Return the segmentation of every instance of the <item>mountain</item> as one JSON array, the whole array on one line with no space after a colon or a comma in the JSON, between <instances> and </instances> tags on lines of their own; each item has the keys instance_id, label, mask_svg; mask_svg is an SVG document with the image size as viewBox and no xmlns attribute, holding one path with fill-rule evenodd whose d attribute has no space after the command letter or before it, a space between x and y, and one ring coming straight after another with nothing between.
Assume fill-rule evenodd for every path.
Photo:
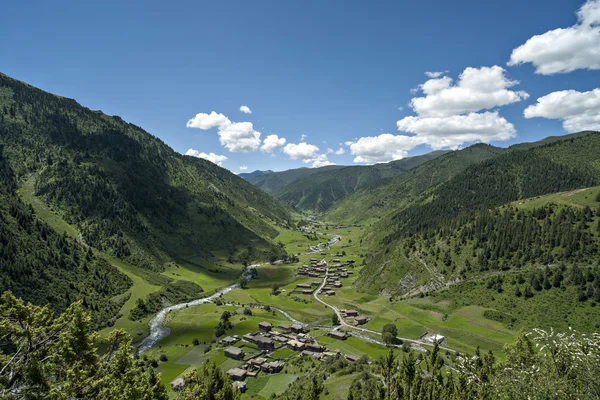
<instances>
[{"instance_id":1,"label":"mountain","mask_svg":"<svg viewBox=\"0 0 600 400\"><path fill-rule=\"evenodd\" d=\"M18 180L3 155L2 146L0 146L0 288L2 292L10 290L17 296L37 304L50 304L55 312L63 312L73 301L82 300L85 307L94 311L92 327L99 327L116 315L122 305L122 301L110 301L111 298L123 293L130 286L132 281L103 259L97 257L77 241L55 231L38 217L30 206L21 201L17 193Z\"/></svg>"},{"instance_id":2,"label":"mountain","mask_svg":"<svg viewBox=\"0 0 600 400\"><path fill-rule=\"evenodd\" d=\"M597 262L600 245L597 234L593 233L598 225L594 210L580 208L564 211L552 208L516 213L511 207L501 208L506 204L546 194L579 189L600 185L600 133L589 134L522 150L507 151L499 156L469 166L438 186L423 193L406 206L390 213L371 226L363 241L372 251L356 285L365 290L407 293L421 285L439 287L488 271L510 270L522 266L546 265L555 262L591 264Z\"/></svg>"},{"instance_id":3,"label":"mountain","mask_svg":"<svg viewBox=\"0 0 600 400\"><path fill-rule=\"evenodd\" d=\"M536 142L516 144L507 148L500 148L485 144L476 144L461 150L450 152L415 168L405 173L395 177L378 180L335 203L325 214L323 218L330 221L349 223L357 223L378 219L390 213L399 211L425 192L447 181L463 171L471 165L495 158L510 152L531 149L556 142L570 140L585 136L594 132L588 131L561 136L549 137Z\"/></svg>"},{"instance_id":4,"label":"mountain","mask_svg":"<svg viewBox=\"0 0 600 400\"><path fill-rule=\"evenodd\" d=\"M256 178L269 174L273 173L273 171L269 170L263 171L259 170L255 170L255 171L248 173L242 173L238 174L239 177L248 181L250 181Z\"/></svg>"},{"instance_id":5,"label":"mountain","mask_svg":"<svg viewBox=\"0 0 600 400\"><path fill-rule=\"evenodd\" d=\"M350 166L334 168L319 171L295 180L273 192L273 196L289 204L294 208L306 211L315 211L322 212L327 210L337 201L361 188L381 179L402 174L418 166L447 153L447 151L436 151L427 154L406 158L388 163L369 166Z\"/></svg>"},{"instance_id":6,"label":"mountain","mask_svg":"<svg viewBox=\"0 0 600 400\"><path fill-rule=\"evenodd\" d=\"M128 279L103 260L95 260L93 251L87 258L87 246L144 271L159 272L172 263L203 269L217 260L248 261L281 254L284 250L272 240L278 233L275 225L286 226L290 218L286 209L260 189L209 161L179 154L139 127L98 111L89 110L73 100L51 94L0 74L0 142L4 196L1 219L3 257L10 257L0 270L1 291L12 289L21 297L39 304L50 302L58 312L64 309L67 300L84 297L92 309L107 307L112 310L120 308L103 302L128 288ZM17 191L29 203L39 202L52 211L50 218L59 219L78 231L78 241L53 233L17 195ZM189 281L181 283L162 277L158 283L182 294L203 290Z\"/></svg>"},{"instance_id":7,"label":"mountain","mask_svg":"<svg viewBox=\"0 0 600 400\"><path fill-rule=\"evenodd\" d=\"M344 166L331 165L333 166L327 166L316 168L300 168L277 172L270 172L247 180L268 193L271 193L286 186L299 179L324 171L330 171L344 168Z\"/></svg>"}]
</instances>

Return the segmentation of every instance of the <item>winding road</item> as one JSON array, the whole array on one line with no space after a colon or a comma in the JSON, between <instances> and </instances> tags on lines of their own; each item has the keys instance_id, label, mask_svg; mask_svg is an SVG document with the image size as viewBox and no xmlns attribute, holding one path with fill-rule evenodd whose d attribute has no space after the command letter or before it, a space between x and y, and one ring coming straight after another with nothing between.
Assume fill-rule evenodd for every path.
<instances>
[{"instance_id":1,"label":"winding road","mask_svg":"<svg viewBox=\"0 0 600 400\"><path fill-rule=\"evenodd\" d=\"M382 333L368 329L348 324L344 319L344 317L339 309L321 299L318 295L327 282L327 273L330 271L328 267L326 275L318 289L313 293L313 297L322 304L332 309L338 317L340 325L333 329L336 330L342 328L351 329L356 332L352 332L353 336L359 337L363 340L368 341L386 346L387 344L365 335L364 333L368 333L380 336L382 335ZM432 346L433 343L397 336L398 339L410 344L412 348L421 351L425 351L424 346ZM457 351L444 346L439 346L440 349L455 352ZM400 347L402 346L394 344L389 346Z\"/></svg>"}]
</instances>

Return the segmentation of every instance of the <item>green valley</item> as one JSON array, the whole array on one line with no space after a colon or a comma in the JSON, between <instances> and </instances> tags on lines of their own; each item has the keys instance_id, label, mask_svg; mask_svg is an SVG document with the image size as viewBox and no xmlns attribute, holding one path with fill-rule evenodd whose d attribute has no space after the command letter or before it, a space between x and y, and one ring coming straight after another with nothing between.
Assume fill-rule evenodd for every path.
<instances>
[{"instance_id":1,"label":"green valley","mask_svg":"<svg viewBox=\"0 0 600 400\"><path fill-rule=\"evenodd\" d=\"M257 171L242 178L209 161L180 154L139 127L0 74L0 279L3 295L0 304L0 398L265 399L491 399L515 389L513 384L535 366L553 381L548 387L558 392L575 382L572 399L589 390L598 390L600 298L600 133L591 131L503 148L479 143L457 151L439 151L370 166L335 166L279 172ZM557 359L578 377L556 368ZM535 376L529 389L539 386L544 377Z\"/></svg>"}]
</instances>

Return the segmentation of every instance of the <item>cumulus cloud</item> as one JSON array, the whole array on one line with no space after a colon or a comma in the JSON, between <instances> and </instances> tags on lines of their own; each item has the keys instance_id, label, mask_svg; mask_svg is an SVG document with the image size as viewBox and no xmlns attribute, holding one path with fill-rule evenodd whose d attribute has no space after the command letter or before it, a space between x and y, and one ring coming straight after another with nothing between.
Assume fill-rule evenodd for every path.
<instances>
[{"instance_id":1,"label":"cumulus cloud","mask_svg":"<svg viewBox=\"0 0 600 400\"><path fill-rule=\"evenodd\" d=\"M388 161L401 159L407 156L407 151L414 149L418 143L416 143L416 138L409 136L385 133L380 135L371 137L363 137L354 142L347 142L350 148L350 152L355 155L354 162L359 163L388 162Z\"/></svg>"},{"instance_id":2,"label":"cumulus cloud","mask_svg":"<svg viewBox=\"0 0 600 400\"><path fill-rule=\"evenodd\" d=\"M208 153L200 152L194 149L191 148L186 151L186 155L204 159L212 162L220 166L223 165L221 164L229 158L223 155L218 155L214 153Z\"/></svg>"},{"instance_id":3,"label":"cumulus cloud","mask_svg":"<svg viewBox=\"0 0 600 400\"><path fill-rule=\"evenodd\" d=\"M230 120L222 114L213 111L209 114L203 113L198 113L195 117L187 121L186 127L191 128L197 128L203 130L207 130L216 127L220 127L226 124L231 124Z\"/></svg>"},{"instance_id":4,"label":"cumulus cloud","mask_svg":"<svg viewBox=\"0 0 600 400\"><path fill-rule=\"evenodd\" d=\"M508 65L512 66L531 62L536 67L536 73L546 75L569 72L580 69L586 69L595 70L600 69L600 0L588 0L577 12L578 22L573 26L566 28L558 28L530 38L522 45L516 48L512 52Z\"/></svg>"},{"instance_id":5,"label":"cumulus cloud","mask_svg":"<svg viewBox=\"0 0 600 400\"><path fill-rule=\"evenodd\" d=\"M289 143L283 147L283 152L288 155L292 159L297 159L302 160L303 163L307 164L312 163L311 167L314 168L330 165L335 165L335 163L329 161L326 154L319 154L319 149L317 146L304 142L296 144L294 143Z\"/></svg>"},{"instance_id":6,"label":"cumulus cloud","mask_svg":"<svg viewBox=\"0 0 600 400\"><path fill-rule=\"evenodd\" d=\"M427 144L433 149L451 148L456 149L465 143L476 142L506 141L515 136L516 131L513 125L496 112L471 113L464 115L456 115L445 117L420 117L410 116L397 121L398 130L416 134L410 137L413 144Z\"/></svg>"},{"instance_id":7,"label":"cumulus cloud","mask_svg":"<svg viewBox=\"0 0 600 400\"><path fill-rule=\"evenodd\" d=\"M317 146L303 142L297 144L291 143L284 146L283 151L286 154L292 159L311 160L315 159L317 157L319 149Z\"/></svg>"},{"instance_id":8,"label":"cumulus cloud","mask_svg":"<svg viewBox=\"0 0 600 400\"><path fill-rule=\"evenodd\" d=\"M425 76L426 75L430 78L438 78L442 76L443 75L448 72L447 69L446 71L442 71L430 72L429 71L425 72Z\"/></svg>"},{"instance_id":9,"label":"cumulus cloud","mask_svg":"<svg viewBox=\"0 0 600 400\"><path fill-rule=\"evenodd\" d=\"M243 105L238 109L242 112L246 114L252 114L252 112L250 108L247 106Z\"/></svg>"},{"instance_id":10,"label":"cumulus cloud","mask_svg":"<svg viewBox=\"0 0 600 400\"><path fill-rule=\"evenodd\" d=\"M498 66L476 68L468 67L460 75L457 82L453 84L452 78L446 76L429 80L418 86L425 96L411 99L410 105L417 114L424 117L440 117L460 114L498 107L517 102L529 97L526 92L509 90L508 88L517 85L518 81L508 79L503 68Z\"/></svg>"},{"instance_id":11,"label":"cumulus cloud","mask_svg":"<svg viewBox=\"0 0 600 400\"><path fill-rule=\"evenodd\" d=\"M244 171L248 170L248 166L244 165L243 165L239 167L239 170Z\"/></svg>"},{"instance_id":12,"label":"cumulus cloud","mask_svg":"<svg viewBox=\"0 0 600 400\"><path fill-rule=\"evenodd\" d=\"M306 161L308 162L312 162L311 168L315 168L327 166L332 165L337 165L333 162L329 161L326 155L324 154L319 154L316 159Z\"/></svg>"},{"instance_id":13,"label":"cumulus cloud","mask_svg":"<svg viewBox=\"0 0 600 400\"><path fill-rule=\"evenodd\" d=\"M252 122L232 122L227 117L222 114L217 113L213 111L209 114L203 113L199 113L187 122L186 126L190 128L197 128L202 130L206 130L217 127L220 143L231 152L247 152L256 151L261 143L260 137L262 133L254 130Z\"/></svg>"},{"instance_id":14,"label":"cumulus cloud","mask_svg":"<svg viewBox=\"0 0 600 400\"><path fill-rule=\"evenodd\" d=\"M306 140L307 136L306 134L301 134L300 141L303 142Z\"/></svg>"},{"instance_id":15,"label":"cumulus cloud","mask_svg":"<svg viewBox=\"0 0 600 400\"><path fill-rule=\"evenodd\" d=\"M414 97L409 104L417 115L404 117L396 123L398 130L409 134L396 135L389 133L357 139L346 143L354 157L354 162L361 163L386 162L406 157L409 151L420 145L426 145L433 149L451 148L455 149L466 143L500 141L508 140L516 135L515 127L496 111L485 111L520 101L528 97L527 92L511 90L518 82L508 78L504 69L498 66L491 67L466 68L459 76L456 82L451 78L440 73L425 73L431 78L417 87L416 92L422 92L423 96Z\"/></svg>"},{"instance_id":16,"label":"cumulus cloud","mask_svg":"<svg viewBox=\"0 0 600 400\"><path fill-rule=\"evenodd\" d=\"M530 118L539 117L551 119L557 119L562 121L564 129L570 132L574 132L586 130L597 130L600 126L600 87L591 91L581 92L573 90L568 90L553 92L537 99L537 103L529 106L524 110L524 118Z\"/></svg>"},{"instance_id":17,"label":"cumulus cloud","mask_svg":"<svg viewBox=\"0 0 600 400\"><path fill-rule=\"evenodd\" d=\"M278 135L272 134L273 135L269 135L264 139L262 147L260 147L261 151L269 153L273 152L276 148L282 146L286 144L286 139L284 138L279 138Z\"/></svg>"}]
</instances>

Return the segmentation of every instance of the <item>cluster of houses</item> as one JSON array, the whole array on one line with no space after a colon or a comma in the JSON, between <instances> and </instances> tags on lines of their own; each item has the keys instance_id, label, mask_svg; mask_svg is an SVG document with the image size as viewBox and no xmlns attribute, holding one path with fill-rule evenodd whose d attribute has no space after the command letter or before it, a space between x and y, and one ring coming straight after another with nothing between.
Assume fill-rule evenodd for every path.
<instances>
[{"instance_id":1,"label":"cluster of houses","mask_svg":"<svg viewBox=\"0 0 600 400\"><path fill-rule=\"evenodd\" d=\"M275 331L273 325L267 322L259 322L257 331L244 335L241 339L238 335L227 336L220 341L225 347L224 352L225 356L232 359L242 361L246 358L246 354L242 348L233 346L241 340L251 343L257 346L259 350L263 350L263 357L258 357L247 360L239 367L229 369L227 373L238 389L243 392L247 389L243 380L247 377L256 377L259 372L268 373L277 373L283 369L284 364L283 360L267 359L264 354L285 347L298 352L303 356L310 356L320 359L331 356L335 356L337 352L332 352L317 342L313 337L308 334L309 330L306 326L298 324L280 324ZM342 331L332 331L327 334L336 339L345 340L348 336ZM355 361L353 356L346 356L351 361Z\"/></svg>"},{"instance_id":2,"label":"cluster of houses","mask_svg":"<svg viewBox=\"0 0 600 400\"><path fill-rule=\"evenodd\" d=\"M303 275L311 277L322 277L327 271L327 267L328 263L324 260L318 260L314 258L310 260L310 265L302 265L298 272L299 275Z\"/></svg>"},{"instance_id":3,"label":"cluster of houses","mask_svg":"<svg viewBox=\"0 0 600 400\"><path fill-rule=\"evenodd\" d=\"M344 310L340 310L341 313L343 317L347 318L351 318L356 324L357 325L362 325L366 324L369 320L368 317L364 316L359 316L359 315L358 311L352 309L348 310L342 309Z\"/></svg>"},{"instance_id":4,"label":"cluster of houses","mask_svg":"<svg viewBox=\"0 0 600 400\"><path fill-rule=\"evenodd\" d=\"M350 260L346 262L342 263L339 258L332 259L332 263L336 263L328 267L328 262L324 260L310 259L310 265L304 265L299 269L298 274L311 277L326 278L326 283L319 293L331 296L335 295L335 289L343 286L341 279L349 277L354 272L348 270L346 266L353 266L355 260ZM316 287L320 286L320 282L314 282L297 284L294 292L308 295L313 294Z\"/></svg>"}]
</instances>

